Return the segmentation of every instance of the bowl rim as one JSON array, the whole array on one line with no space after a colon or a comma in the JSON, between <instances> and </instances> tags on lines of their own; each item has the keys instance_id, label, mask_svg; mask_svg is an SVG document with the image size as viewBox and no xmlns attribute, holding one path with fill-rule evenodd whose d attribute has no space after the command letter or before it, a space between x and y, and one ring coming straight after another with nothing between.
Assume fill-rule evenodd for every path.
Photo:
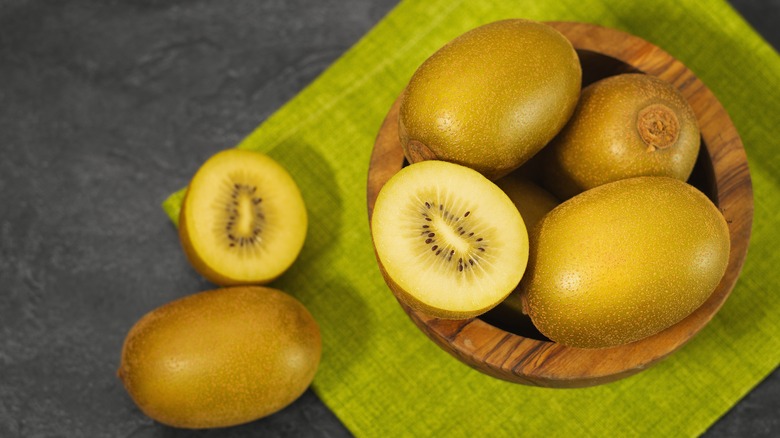
<instances>
[{"instance_id":1,"label":"bowl rim","mask_svg":"<svg viewBox=\"0 0 780 438\"><path fill-rule=\"evenodd\" d=\"M684 65L668 53L644 39L619 30L589 23L554 21L546 22L570 40L578 53L591 52L612 58L641 72L659 77L674 85L691 104L700 126L702 142L713 168L715 203L726 219L729 228L731 249L726 272L715 290L698 309L678 323L654 335L632 343L606 349L581 349L524 337L490 325L478 317L464 320L447 320L435 318L410 308L399 300L399 304L416 325L441 348L468 365L491 376L513 382L538 386L563 387L580 387L606 383L632 375L647 368L677 350L701 330L719 310L733 289L746 258L753 217L753 192L746 154L739 135L725 109L710 90ZM397 134L400 96L391 107L376 138L370 161L367 188L369 227L376 197L386 181L401 168L404 158ZM392 287L377 256L377 262L388 286ZM572 362L581 365L572 368Z\"/></svg>"}]
</instances>

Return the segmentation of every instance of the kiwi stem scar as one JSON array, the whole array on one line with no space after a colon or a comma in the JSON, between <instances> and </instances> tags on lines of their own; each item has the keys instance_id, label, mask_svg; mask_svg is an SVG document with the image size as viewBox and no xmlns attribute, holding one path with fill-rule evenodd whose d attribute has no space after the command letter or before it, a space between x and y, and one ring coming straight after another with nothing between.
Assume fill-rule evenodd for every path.
<instances>
[{"instance_id":1,"label":"kiwi stem scar","mask_svg":"<svg viewBox=\"0 0 780 438\"><path fill-rule=\"evenodd\" d=\"M660 149L665 149L675 144L678 138L680 130L679 121L675 113L668 106L661 104L653 104L642 109L637 116L637 129L640 137L648 147L647 150L650 152Z\"/></svg>"}]
</instances>

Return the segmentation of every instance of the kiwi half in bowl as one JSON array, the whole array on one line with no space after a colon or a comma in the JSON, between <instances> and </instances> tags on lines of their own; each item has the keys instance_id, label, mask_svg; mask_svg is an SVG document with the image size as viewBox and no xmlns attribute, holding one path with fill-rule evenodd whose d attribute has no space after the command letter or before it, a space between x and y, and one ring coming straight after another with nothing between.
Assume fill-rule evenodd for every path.
<instances>
[{"instance_id":1,"label":"kiwi half in bowl","mask_svg":"<svg viewBox=\"0 0 780 438\"><path fill-rule=\"evenodd\" d=\"M276 278L292 265L304 243L307 227L307 214L300 191L289 173L273 159L261 153L238 149L229 149L216 154L206 161L196 173L188 187L180 213L179 232L181 242L187 256L194 268L209 281L219 285L264 284Z\"/></svg>"},{"instance_id":2,"label":"kiwi half in bowl","mask_svg":"<svg viewBox=\"0 0 780 438\"><path fill-rule=\"evenodd\" d=\"M528 261L528 235L520 214L508 196L492 182L474 170L457 164L432 160L409 165L391 178L379 193L374 209L371 225L377 256L386 275L391 279L397 296L410 306L441 318L461 319L479 315L501 302L519 283Z\"/></svg>"}]
</instances>

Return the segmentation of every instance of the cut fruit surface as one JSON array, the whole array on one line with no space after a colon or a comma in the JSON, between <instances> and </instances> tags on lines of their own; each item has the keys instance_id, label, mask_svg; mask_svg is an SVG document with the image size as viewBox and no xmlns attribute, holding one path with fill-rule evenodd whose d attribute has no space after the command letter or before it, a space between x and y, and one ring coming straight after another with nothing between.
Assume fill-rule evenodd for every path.
<instances>
[{"instance_id":1,"label":"cut fruit surface","mask_svg":"<svg viewBox=\"0 0 780 438\"><path fill-rule=\"evenodd\" d=\"M287 171L270 157L260 153L232 148L218 153L205 162L192 179L183 203L179 227L180 239L187 255L196 270L210 281L222 285L249 284L264 284L281 275L297 258L306 236L307 214L299 189Z\"/></svg>"},{"instance_id":2,"label":"cut fruit surface","mask_svg":"<svg viewBox=\"0 0 780 438\"><path fill-rule=\"evenodd\" d=\"M507 195L493 183L477 172L460 165L439 161L424 161L406 167L391 178L380 191L372 215L372 234L379 262L397 296L411 307L440 318L469 318L485 312L503 300L516 286L524 273L528 257L528 235L521 216Z\"/></svg>"}]
</instances>

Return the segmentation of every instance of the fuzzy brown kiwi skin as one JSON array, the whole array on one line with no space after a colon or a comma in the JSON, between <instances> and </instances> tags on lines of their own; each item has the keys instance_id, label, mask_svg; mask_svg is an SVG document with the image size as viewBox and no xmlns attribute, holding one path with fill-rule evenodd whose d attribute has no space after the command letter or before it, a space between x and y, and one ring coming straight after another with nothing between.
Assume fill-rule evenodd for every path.
<instances>
[{"instance_id":1,"label":"fuzzy brown kiwi skin","mask_svg":"<svg viewBox=\"0 0 780 438\"><path fill-rule=\"evenodd\" d=\"M262 281L246 281L226 276L210 268L199 255L195 249L186 225L186 221L184 218L187 202L189 195L188 189L181 204L181 209L179 219L179 238L185 254L190 263L197 272L209 281L215 284L223 286L256 285L262 285L270 283L278 277L281 273L275 277Z\"/></svg>"}]
</instances>

